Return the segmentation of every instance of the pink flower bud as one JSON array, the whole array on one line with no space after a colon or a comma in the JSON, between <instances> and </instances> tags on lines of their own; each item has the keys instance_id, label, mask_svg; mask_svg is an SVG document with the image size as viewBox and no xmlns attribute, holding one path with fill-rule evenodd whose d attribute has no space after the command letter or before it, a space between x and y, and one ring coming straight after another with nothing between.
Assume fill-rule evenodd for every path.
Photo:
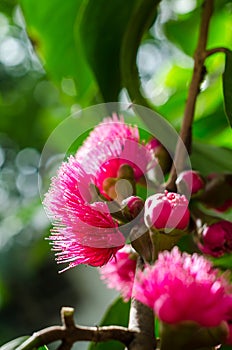
<instances>
[{"instance_id":1,"label":"pink flower bud","mask_svg":"<svg viewBox=\"0 0 232 350\"><path fill-rule=\"evenodd\" d=\"M207 207L212 208L220 212L224 212L232 208L232 174L212 173L207 176L207 180L205 190L201 195L200 199Z\"/></svg>"},{"instance_id":2,"label":"pink flower bud","mask_svg":"<svg viewBox=\"0 0 232 350\"><path fill-rule=\"evenodd\" d=\"M226 220L222 220L220 221L215 223L209 226L207 226L203 229L202 236L202 243L199 244L199 248L203 253L208 254L214 257L219 257L226 253L231 253L232 251L232 222L230 222Z\"/></svg>"},{"instance_id":3,"label":"pink flower bud","mask_svg":"<svg viewBox=\"0 0 232 350\"><path fill-rule=\"evenodd\" d=\"M188 170L180 173L176 181L177 188L179 192L184 194L189 193L193 195L197 193L202 190L205 186L205 183L203 179L197 171Z\"/></svg>"},{"instance_id":4,"label":"pink flower bud","mask_svg":"<svg viewBox=\"0 0 232 350\"><path fill-rule=\"evenodd\" d=\"M172 162L171 156L170 155L166 148L155 138L154 138L150 140L146 146L147 149L153 153L158 161L159 165L161 168L163 173L166 174L170 169Z\"/></svg>"},{"instance_id":5,"label":"pink flower bud","mask_svg":"<svg viewBox=\"0 0 232 350\"><path fill-rule=\"evenodd\" d=\"M130 196L122 201L122 205L124 214L129 218L127 219L134 219L142 210L144 206L144 200L137 196Z\"/></svg>"},{"instance_id":6,"label":"pink flower bud","mask_svg":"<svg viewBox=\"0 0 232 350\"><path fill-rule=\"evenodd\" d=\"M166 228L170 229L174 229L174 228L182 230L186 229L188 226L190 217L190 213L188 209L188 201L185 196L175 193L165 191L165 193L158 193L147 198L145 205L145 222L146 226L156 229L162 229Z\"/></svg>"},{"instance_id":7,"label":"pink flower bud","mask_svg":"<svg viewBox=\"0 0 232 350\"><path fill-rule=\"evenodd\" d=\"M150 151L151 150L155 152L157 149L157 148L161 146L161 144L158 139L154 138L153 138L147 143L147 147Z\"/></svg>"}]
</instances>

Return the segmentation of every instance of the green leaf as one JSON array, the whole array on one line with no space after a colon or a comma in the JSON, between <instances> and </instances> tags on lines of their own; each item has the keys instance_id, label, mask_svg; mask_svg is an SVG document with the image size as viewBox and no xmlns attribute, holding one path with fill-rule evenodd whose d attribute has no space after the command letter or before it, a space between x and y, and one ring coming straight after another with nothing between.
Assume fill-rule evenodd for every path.
<instances>
[{"instance_id":1,"label":"green leaf","mask_svg":"<svg viewBox=\"0 0 232 350\"><path fill-rule=\"evenodd\" d=\"M232 256L231 254L227 254L223 256L218 258L214 258L212 259L214 264L214 266L224 269L232 269Z\"/></svg>"},{"instance_id":2,"label":"green leaf","mask_svg":"<svg viewBox=\"0 0 232 350\"><path fill-rule=\"evenodd\" d=\"M224 100L225 110L228 120L230 126L232 127L232 51L228 50L227 49L226 54L225 69L223 75L223 86Z\"/></svg>"},{"instance_id":3,"label":"green leaf","mask_svg":"<svg viewBox=\"0 0 232 350\"><path fill-rule=\"evenodd\" d=\"M155 20L157 13L157 7L160 1L161 0L138 0L134 9L134 10L129 19L128 25L123 40L121 48L120 61L121 72L123 84L127 88L130 98L134 103L148 107L149 107L147 100L143 96L140 91L141 85L136 61L138 49L144 35L149 28Z\"/></svg>"},{"instance_id":4,"label":"green leaf","mask_svg":"<svg viewBox=\"0 0 232 350\"><path fill-rule=\"evenodd\" d=\"M119 298L110 306L102 320L100 326L107 325L117 325L126 327L128 326L129 316L130 303L126 303L120 298ZM91 343L91 344L88 350L122 350L126 347L124 345L118 342L114 341L107 341L109 342L95 343Z\"/></svg>"},{"instance_id":5,"label":"green leaf","mask_svg":"<svg viewBox=\"0 0 232 350\"><path fill-rule=\"evenodd\" d=\"M193 130L193 134L194 138L198 138L200 140L205 139L203 140L210 139L214 140L215 135L216 136L218 137L220 133L224 131L228 126L228 125L224 116L224 112L221 104L214 112L208 115L206 115L199 119L195 120Z\"/></svg>"},{"instance_id":6,"label":"green leaf","mask_svg":"<svg viewBox=\"0 0 232 350\"><path fill-rule=\"evenodd\" d=\"M222 345L220 348L220 350L232 350L232 346L228 345Z\"/></svg>"},{"instance_id":7,"label":"green leaf","mask_svg":"<svg viewBox=\"0 0 232 350\"><path fill-rule=\"evenodd\" d=\"M64 78L73 78L75 82L78 100L84 100L86 94L88 94L90 89L94 89L94 83L92 74L85 61L81 46L75 36L75 31L79 31L76 27L76 21L82 10L83 0L71 0L67 1L51 0L41 0L38 2L33 2L29 0L19 0L26 20L27 28L30 38L40 56L45 63L45 68L50 75L56 80L60 81Z\"/></svg>"},{"instance_id":8,"label":"green leaf","mask_svg":"<svg viewBox=\"0 0 232 350\"><path fill-rule=\"evenodd\" d=\"M199 26L201 9L197 7L194 11L189 14L184 15L180 16L177 20L170 20L164 24L164 30L166 35L168 39L185 52L187 55L192 56L196 47L198 35L198 30ZM191 40L188 39L191 38Z\"/></svg>"},{"instance_id":9,"label":"green leaf","mask_svg":"<svg viewBox=\"0 0 232 350\"><path fill-rule=\"evenodd\" d=\"M21 336L21 337L14 339L11 341L5 344L0 347L0 350L14 350L30 337L31 336ZM44 349L39 349L42 350L46 350Z\"/></svg>"},{"instance_id":10,"label":"green leaf","mask_svg":"<svg viewBox=\"0 0 232 350\"><path fill-rule=\"evenodd\" d=\"M211 145L202 144L198 143L193 143L193 152L190 158L192 165L193 169L197 169L199 171L204 175L214 172L220 172L218 173L227 172L232 172L232 161L231 163L232 155L232 150L224 148L221 148Z\"/></svg>"},{"instance_id":11,"label":"green leaf","mask_svg":"<svg viewBox=\"0 0 232 350\"><path fill-rule=\"evenodd\" d=\"M97 5L95 0L89 0L83 14L80 25L80 34L87 59L95 75L104 99L106 101L116 101L121 87L120 67L119 63L120 49L124 34L126 30L127 24L137 0L111 0L107 1L103 0L98 0Z\"/></svg>"}]
</instances>

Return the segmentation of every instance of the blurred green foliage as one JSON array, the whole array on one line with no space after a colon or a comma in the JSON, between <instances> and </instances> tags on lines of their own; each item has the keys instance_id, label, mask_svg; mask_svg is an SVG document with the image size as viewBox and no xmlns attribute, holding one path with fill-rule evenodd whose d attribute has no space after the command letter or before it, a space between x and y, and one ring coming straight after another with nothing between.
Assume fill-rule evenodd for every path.
<instances>
[{"instance_id":1,"label":"blurred green foliage","mask_svg":"<svg viewBox=\"0 0 232 350\"><path fill-rule=\"evenodd\" d=\"M47 242L43 239L48 233L49 224L43 212L37 186L37 177L40 154L48 137L56 126L72 113L88 106L105 101L130 101L125 88L128 82L122 71L122 46L132 24L139 25L134 17L139 6L147 6L149 1L116 1L71 0L67 1L55 0L32 1L28 0L1 0L0 6L0 221L0 344L20 334L27 334L54 321L58 308L66 303L77 303L78 295L74 294L73 282L64 275L58 276L56 267ZM151 105L179 131L193 67L193 55L197 39L202 1L161 0L154 24L146 29L140 44L138 32L133 45L139 52L133 51L130 56L131 62L137 62L137 66L130 74L140 75L128 77L141 83L141 94ZM206 175L210 172L232 171L232 134L225 115L222 76L225 65L224 53L218 53L206 59L206 71L197 102L193 132L194 144L191 158L193 167ZM230 0L217 0L210 28L208 47L223 46L232 50L232 5ZM231 62L226 78L228 107L231 103ZM46 309L51 316L45 322L42 309ZM85 124L85 120L80 119L80 128Z\"/></svg>"}]
</instances>

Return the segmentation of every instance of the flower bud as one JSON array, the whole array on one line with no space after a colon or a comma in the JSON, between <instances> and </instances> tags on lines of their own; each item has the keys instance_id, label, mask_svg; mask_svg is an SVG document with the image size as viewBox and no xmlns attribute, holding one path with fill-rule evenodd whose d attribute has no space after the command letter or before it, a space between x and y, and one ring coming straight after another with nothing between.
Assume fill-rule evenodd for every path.
<instances>
[{"instance_id":1,"label":"flower bud","mask_svg":"<svg viewBox=\"0 0 232 350\"><path fill-rule=\"evenodd\" d=\"M170 170L172 162L171 156L170 155L164 146L155 138L154 138L150 140L146 147L152 152L158 161L163 173L165 174Z\"/></svg>"},{"instance_id":2,"label":"flower bud","mask_svg":"<svg viewBox=\"0 0 232 350\"><path fill-rule=\"evenodd\" d=\"M202 243L199 243L199 249L204 253L210 255L214 257L219 257L227 253L232 253L232 222L225 220L220 220L220 221L204 227L202 231L201 238Z\"/></svg>"},{"instance_id":3,"label":"flower bud","mask_svg":"<svg viewBox=\"0 0 232 350\"><path fill-rule=\"evenodd\" d=\"M161 229L172 229L185 230L188 226L190 217L190 213L188 209L188 201L185 196L176 193L165 191L165 193L158 193L147 198L145 205L145 213L144 218L146 226L152 229L158 230Z\"/></svg>"},{"instance_id":4,"label":"flower bud","mask_svg":"<svg viewBox=\"0 0 232 350\"><path fill-rule=\"evenodd\" d=\"M203 190L205 186L205 183L203 179L200 175L199 172L190 170L186 170L186 171L181 172L177 178L176 183L177 188L180 193L184 194L188 194L195 195L199 193L199 191Z\"/></svg>"},{"instance_id":5,"label":"flower bud","mask_svg":"<svg viewBox=\"0 0 232 350\"><path fill-rule=\"evenodd\" d=\"M122 201L123 213L126 217L130 220L134 219L142 210L144 206L144 202L143 199L137 196L130 196Z\"/></svg>"},{"instance_id":6,"label":"flower bud","mask_svg":"<svg viewBox=\"0 0 232 350\"><path fill-rule=\"evenodd\" d=\"M232 174L226 174L214 173L207 176L207 180L206 184L205 189L199 199L209 208L212 208L220 212L224 212L232 207Z\"/></svg>"}]
</instances>

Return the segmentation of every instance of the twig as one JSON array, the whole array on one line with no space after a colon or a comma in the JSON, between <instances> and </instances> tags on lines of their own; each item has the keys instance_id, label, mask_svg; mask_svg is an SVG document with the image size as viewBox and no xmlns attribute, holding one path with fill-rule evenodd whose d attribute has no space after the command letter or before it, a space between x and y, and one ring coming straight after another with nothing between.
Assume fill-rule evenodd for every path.
<instances>
[{"instance_id":1,"label":"twig","mask_svg":"<svg viewBox=\"0 0 232 350\"><path fill-rule=\"evenodd\" d=\"M129 329L135 332L134 339L130 343L127 350L141 350L145 349L148 350L152 350L156 349L156 340L154 334L154 315L152 310L132 297L131 304L129 320ZM140 256L137 261L137 265L136 270L137 273L143 269L144 265L143 261Z\"/></svg>"},{"instance_id":2,"label":"twig","mask_svg":"<svg viewBox=\"0 0 232 350\"><path fill-rule=\"evenodd\" d=\"M192 77L191 82L189 88L187 100L184 113L183 121L180 133L180 137L182 140L190 155L191 152L192 134L192 125L194 116L196 101L198 94L200 90L200 85L202 81L204 70L204 62L207 55L206 47L209 27L210 19L212 15L213 11L213 0L205 0L203 7L200 29L197 47L195 52L194 59L194 68ZM167 180L166 189L175 191L176 189L175 181L178 173L183 170L186 161L185 157L186 153L182 146L182 142L180 141L177 143L174 160L168 181Z\"/></svg>"},{"instance_id":3,"label":"twig","mask_svg":"<svg viewBox=\"0 0 232 350\"><path fill-rule=\"evenodd\" d=\"M16 350L31 350L58 340L61 340L62 342L59 349L70 349L75 342L79 341L83 341L104 342L110 340L115 340L119 341L125 345L128 346L133 340L136 335L136 332L123 327L117 326L90 327L86 327L75 325L73 318L74 309L65 307L61 311L61 316L63 324L62 326L55 326L49 327L34 333L31 337L18 347L17 346Z\"/></svg>"},{"instance_id":4,"label":"twig","mask_svg":"<svg viewBox=\"0 0 232 350\"><path fill-rule=\"evenodd\" d=\"M206 58L216 53L225 53L229 50L227 48L223 47L217 47L210 49L205 52L205 58Z\"/></svg>"}]
</instances>

